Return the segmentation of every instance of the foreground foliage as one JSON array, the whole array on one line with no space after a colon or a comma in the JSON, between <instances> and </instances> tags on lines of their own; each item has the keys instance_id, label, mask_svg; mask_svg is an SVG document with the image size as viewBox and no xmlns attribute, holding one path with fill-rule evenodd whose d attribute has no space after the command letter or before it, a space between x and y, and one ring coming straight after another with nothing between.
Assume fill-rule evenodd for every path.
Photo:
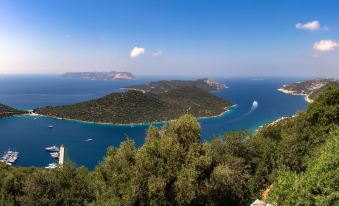
<instances>
[{"instance_id":1,"label":"foreground foliage","mask_svg":"<svg viewBox=\"0 0 339 206\"><path fill-rule=\"evenodd\" d=\"M249 205L255 198L260 198L263 190L270 188L269 199L272 203L279 205L338 205L338 167L339 101L339 89L330 88L324 93L319 95L314 103L310 104L306 112L299 113L296 117L287 119L275 125L264 126L255 136L244 132L228 133L209 142L202 142L200 138L200 125L192 115L185 115L161 128L149 127L144 145L140 148L136 148L132 139L124 142L117 148L110 147L107 151L107 155L94 171L89 172L84 168L66 164L63 168L50 171L41 169L0 166L0 205Z\"/></svg>"}]
</instances>

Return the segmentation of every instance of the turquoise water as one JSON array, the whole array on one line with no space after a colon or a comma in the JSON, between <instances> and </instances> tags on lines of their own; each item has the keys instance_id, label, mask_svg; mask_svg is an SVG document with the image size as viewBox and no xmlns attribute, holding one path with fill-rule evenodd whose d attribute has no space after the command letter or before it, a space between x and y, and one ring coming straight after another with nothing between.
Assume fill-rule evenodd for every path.
<instances>
[{"instance_id":1,"label":"turquoise water","mask_svg":"<svg viewBox=\"0 0 339 206\"><path fill-rule=\"evenodd\" d=\"M39 117L35 122L34 117L23 116L0 119L0 151L5 151L10 147L20 152L20 157L16 164L24 166L45 166L53 161L43 149L48 146L64 144L66 148L66 157L80 165L84 165L91 169L101 160L109 146L117 146L128 137L133 139L138 147L143 144L148 125L103 125L64 120L59 120L46 117ZM261 125L274 120L282 116L289 116L300 110L305 110L307 104L302 96L294 96L281 93L276 90L283 85L291 82L300 81L300 79L284 79L271 78L260 81L249 79L215 79L226 84L229 88L212 93L234 102L238 105L229 109L231 110L220 117L199 119L202 126L202 140L207 141L216 136L229 131L247 130L253 132ZM112 92L120 92L120 88L133 84L145 83L150 81L175 78L168 78L157 77L149 78L145 77L138 80L120 81L97 81L78 79L67 79L54 76L1 76L0 81L0 102L21 109L29 109L51 105L59 105L75 103L102 96ZM258 101L258 107L252 108L253 101ZM52 129L47 128L51 123L55 127ZM90 138L94 140L89 142L83 141Z\"/></svg>"}]
</instances>

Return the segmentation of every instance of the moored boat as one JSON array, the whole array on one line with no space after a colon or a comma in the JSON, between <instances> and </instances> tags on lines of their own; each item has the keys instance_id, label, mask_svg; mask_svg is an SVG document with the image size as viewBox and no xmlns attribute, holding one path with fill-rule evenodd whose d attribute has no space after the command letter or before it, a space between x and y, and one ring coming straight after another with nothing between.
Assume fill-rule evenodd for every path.
<instances>
[{"instance_id":1,"label":"moored boat","mask_svg":"<svg viewBox=\"0 0 339 206\"><path fill-rule=\"evenodd\" d=\"M5 152L0 161L1 162L8 164L6 165L11 165L18 159L19 155L19 153L15 151L9 150L6 152Z\"/></svg>"},{"instance_id":2,"label":"moored boat","mask_svg":"<svg viewBox=\"0 0 339 206\"><path fill-rule=\"evenodd\" d=\"M48 151L51 152L59 152L59 148L58 147L54 145L55 146L47 147L44 149Z\"/></svg>"},{"instance_id":3,"label":"moored boat","mask_svg":"<svg viewBox=\"0 0 339 206\"><path fill-rule=\"evenodd\" d=\"M49 165L44 168L48 169L53 169L57 168L58 165L55 163L49 163L51 164L47 164Z\"/></svg>"},{"instance_id":4,"label":"moored boat","mask_svg":"<svg viewBox=\"0 0 339 206\"><path fill-rule=\"evenodd\" d=\"M59 158L59 152L54 152L50 153L51 157L54 158Z\"/></svg>"}]
</instances>

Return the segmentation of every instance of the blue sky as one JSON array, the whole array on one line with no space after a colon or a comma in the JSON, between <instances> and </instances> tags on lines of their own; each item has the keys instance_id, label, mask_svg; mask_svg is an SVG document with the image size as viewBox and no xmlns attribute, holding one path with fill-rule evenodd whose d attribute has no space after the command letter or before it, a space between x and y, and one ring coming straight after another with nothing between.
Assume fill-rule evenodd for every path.
<instances>
[{"instance_id":1,"label":"blue sky","mask_svg":"<svg viewBox=\"0 0 339 206\"><path fill-rule=\"evenodd\" d=\"M231 77L236 76L312 76L323 77L330 76L339 77L339 1L286 0L282 1L236 0L231 1L193 0L134 0L109 1L63 0L0 0L0 73L62 73L68 71L99 71L122 70L132 72L138 75L182 75Z\"/></svg>"}]
</instances>

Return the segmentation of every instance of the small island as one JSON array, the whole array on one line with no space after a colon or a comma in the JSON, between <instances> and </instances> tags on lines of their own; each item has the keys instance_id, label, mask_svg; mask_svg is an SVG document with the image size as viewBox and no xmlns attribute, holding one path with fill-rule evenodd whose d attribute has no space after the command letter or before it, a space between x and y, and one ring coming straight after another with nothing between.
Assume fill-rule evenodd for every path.
<instances>
[{"instance_id":1,"label":"small island","mask_svg":"<svg viewBox=\"0 0 339 206\"><path fill-rule=\"evenodd\" d=\"M284 85L283 87L278 89L280 91L284 93L295 95L304 95L307 102L312 103L317 95L323 91L324 91L329 87L339 87L339 81L335 79L313 79L315 80L310 80L306 81L293 83L288 85Z\"/></svg>"},{"instance_id":2,"label":"small island","mask_svg":"<svg viewBox=\"0 0 339 206\"><path fill-rule=\"evenodd\" d=\"M83 78L93 80L131 80L135 79L135 77L132 73L128 72L121 72L115 71L112 71L108 72L68 72L62 75L62 77L75 78Z\"/></svg>"},{"instance_id":3,"label":"small island","mask_svg":"<svg viewBox=\"0 0 339 206\"><path fill-rule=\"evenodd\" d=\"M137 85L131 86L127 88L123 88L129 90L136 90L146 92L150 92L156 94L163 93L173 89L184 87L196 87L204 90L209 92L214 91L216 91L220 89L226 88L226 85L221 83L216 82L207 78L202 78L204 79L192 80L164 80L155 82L151 82L147 84Z\"/></svg>"},{"instance_id":4,"label":"small island","mask_svg":"<svg viewBox=\"0 0 339 206\"><path fill-rule=\"evenodd\" d=\"M167 121L178 117L187 113L192 114L197 117L211 117L220 115L227 111L227 107L234 105L234 103L220 98L210 93L209 89L204 90L186 82L184 86L178 86L164 90L155 85L152 91L139 91L131 89L120 93L112 93L101 98L71 105L59 106L51 106L44 108L35 109L34 113L47 116L66 119L70 119L97 123L120 124L150 123L154 122Z\"/></svg>"},{"instance_id":5,"label":"small island","mask_svg":"<svg viewBox=\"0 0 339 206\"><path fill-rule=\"evenodd\" d=\"M18 110L3 104L0 104L0 118L10 117L16 115L20 115L26 113L25 111Z\"/></svg>"}]
</instances>

